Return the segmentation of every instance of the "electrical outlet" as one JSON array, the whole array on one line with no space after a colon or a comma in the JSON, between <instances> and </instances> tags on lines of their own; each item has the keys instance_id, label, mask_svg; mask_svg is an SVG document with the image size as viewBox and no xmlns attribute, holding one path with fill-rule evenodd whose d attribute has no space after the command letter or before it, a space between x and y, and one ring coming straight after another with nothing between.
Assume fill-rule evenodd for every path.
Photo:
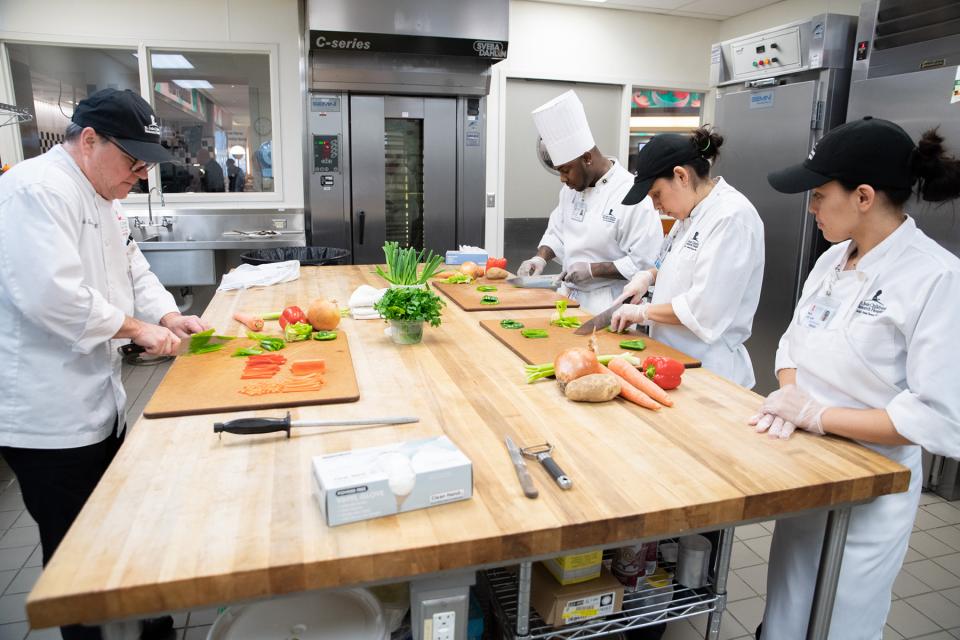
<instances>
[{"instance_id":1,"label":"electrical outlet","mask_svg":"<svg viewBox=\"0 0 960 640\"><path fill-rule=\"evenodd\" d=\"M447 611L433 614L432 619L432 634L430 640L454 640L455 636L455 619L456 615L454 611Z\"/></svg>"}]
</instances>

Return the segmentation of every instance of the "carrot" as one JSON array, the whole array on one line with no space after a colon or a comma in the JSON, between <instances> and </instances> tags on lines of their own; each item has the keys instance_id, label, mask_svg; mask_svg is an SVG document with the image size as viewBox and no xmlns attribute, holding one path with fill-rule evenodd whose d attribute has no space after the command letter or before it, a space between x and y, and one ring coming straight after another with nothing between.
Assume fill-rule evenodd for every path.
<instances>
[{"instance_id":1,"label":"carrot","mask_svg":"<svg viewBox=\"0 0 960 640\"><path fill-rule=\"evenodd\" d=\"M238 312L233 315L234 320L238 321L252 331L261 331L264 326L264 321L262 318L246 313Z\"/></svg>"},{"instance_id":2,"label":"carrot","mask_svg":"<svg viewBox=\"0 0 960 640\"><path fill-rule=\"evenodd\" d=\"M445 279L458 274L459 271L446 270L434 274L431 278L436 279Z\"/></svg>"},{"instance_id":3,"label":"carrot","mask_svg":"<svg viewBox=\"0 0 960 640\"><path fill-rule=\"evenodd\" d=\"M326 365L325 360L321 358L322 359L299 360L292 362L291 371L294 375L305 375L315 373L324 373L326 370Z\"/></svg>"},{"instance_id":4,"label":"carrot","mask_svg":"<svg viewBox=\"0 0 960 640\"><path fill-rule=\"evenodd\" d=\"M638 370L625 359L620 357L615 357L607 365L612 371L628 381L633 386L642 391L654 400L668 407L673 406L673 402L669 396L669 394Z\"/></svg>"},{"instance_id":5,"label":"carrot","mask_svg":"<svg viewBox=\"0 0 960 640\"><path fill-rule=\"evenodd\" d=\"M642 407L656 411L663 407L642 391L631 385L626 379L602 365L605 370L618 378L621 383L621 390L619 395L625 399Z\"/></svg>"}]
</instances>

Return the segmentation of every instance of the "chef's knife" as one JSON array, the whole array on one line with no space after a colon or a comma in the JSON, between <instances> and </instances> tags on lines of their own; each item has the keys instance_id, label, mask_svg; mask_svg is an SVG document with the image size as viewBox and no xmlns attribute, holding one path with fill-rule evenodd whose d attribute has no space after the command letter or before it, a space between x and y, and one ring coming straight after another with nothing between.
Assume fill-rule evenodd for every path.
<instances>
[{"instance_id":1,"label":"chef's knife","mask_svg":"<svg viewBox=\"0 0 960 640\"><path fill-rule=\"evenodd\" d=\"M600 313L596 315L590 320L584 323L574 331L574 335L588 335L592 333L596 330L602 330L609 326L614 314L625 302L627 295L620 295L612 305Z\"/></svg>"},{"instance_id":2,"label":"chef's knife","mask_svg":"<svg viewBox=\"0 0 960 640\"><path fill-rule=\"evenodd\" d=\"M222 434L224 432L244 435L277 432L286 432L289 439L291 427L325 427L355 425L380 425L403 424L418 422L419 417L407 416L344 420L292 420L288 411L284 418L242 418L221 422L214 423L214 433Z\"/></svg>"},{"instance_id":3,"label":"chef's knife","mask_svg":"<svg viewBox=\"0 0 960 640\"><path fill-rule=\"evenodd\" d=\"M540 275L538 276L517 276L505 279L505 282L519 288L535 288L556 290L560 284L559 275Z\"/></svg>"},{"instance_id":4,"label":"chef's knife","mask_svg":"<svg viewBox=\"0 0 960 640\"><path fill-rule=\"evenodd\" d=\"M526 497L533 499L538 497L538 492L528 471L522 454L520 450L510 437L506 435L505 443L514 466L521 486Z\"/></svg>"}]
</instances>

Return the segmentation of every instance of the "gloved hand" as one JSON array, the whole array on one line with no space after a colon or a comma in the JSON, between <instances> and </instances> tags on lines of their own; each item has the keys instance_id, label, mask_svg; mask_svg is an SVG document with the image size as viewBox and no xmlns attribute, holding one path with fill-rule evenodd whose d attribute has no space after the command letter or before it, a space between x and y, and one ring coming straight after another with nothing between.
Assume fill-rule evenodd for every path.
<instances>
[{"instance_id":1,"label":"gloved hand","mask_svg":"<svg viewBox=\"0 0 960 640\"><path fill-rule=\"evenodd\" d=\"M624 331L631 325L637 323L644 323L648 321L647 314L649 305L644 303L639 305L631 304L623 304L614 314L611 320L610 327L613 331L618 332Z\"/></svg>"},{"instance_id":2,"label":"gloved hand","mask_svg":"<svg viewBox=\"0 0 960 640\"><path fill-rule=\"evenodd\" d=\"M751 418L747 423L756 426L757 433L767 431L770 436L788 439L796 428L803 429L817 435L825 435L822 424L822 414L827 408L792 383L770 394L764 402L759 413Z\"/></svg>"},{"instance_id":3,"label":"gloved hand","mask_svg":"<svg viewBox=\"0 0 960 640\"><path fill-rule=\"evenodd\" d=\"M540 275L546 266L546 261L542 258L538 256L535 256L522 262L517 271L517 276L533 276Z\"/></svg>"},{"instance_id":4,"label":"gloved hand","mask_svg":"<svg viewBox=\"0 0 960 640\"><path fill-rule=\"evenodd\" d=\"M623 292L624 298L629 298L631 302L635 304L639 302L647 292L649 288L654 282L654 278L652 272L648 270L642 270L632 277L628 284L624 286Z\"/></svg>"},{"instance_id":5,"label":"gloved hand","mask_svg":"<svg viewBox=\"0 0 960 640\"><path fill-rule=\"evenodd\" d=\"M575 262L566 270L560 275L560 279L576 286L580 286L587 283L593 279L591 264L587 262Z\"/></svg>"}]
</instances>

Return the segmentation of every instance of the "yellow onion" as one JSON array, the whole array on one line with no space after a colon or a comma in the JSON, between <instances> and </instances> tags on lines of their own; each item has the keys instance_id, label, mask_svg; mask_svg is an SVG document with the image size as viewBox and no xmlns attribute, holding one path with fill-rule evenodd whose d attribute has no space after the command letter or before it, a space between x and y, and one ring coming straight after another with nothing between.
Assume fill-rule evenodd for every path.
<instances>
[{"instance_id":1,"label":"yellow onion","mask_svg":"<svg viewBox=\"0 0 960 640\"><path fill-rule=\"evenodd\" d=\"M554 360L554 371L556 379L563 389L568 382L586 375L605 372L598 360L597 355L591 350L580 346L563 350Z\"/></svg>"},{"instance_id":2,"label":"yellow onion","mask_svg":"<svg viewBox=\"0 0 960 640\"><path fill-rule=\"evenodd\" d=\"M330 300L319 298L310 303L307 313L307 319L316 331L329 331L335 329L338 325L341 318L339 308L335 300Z\"/></svg>"}]
</instances>

